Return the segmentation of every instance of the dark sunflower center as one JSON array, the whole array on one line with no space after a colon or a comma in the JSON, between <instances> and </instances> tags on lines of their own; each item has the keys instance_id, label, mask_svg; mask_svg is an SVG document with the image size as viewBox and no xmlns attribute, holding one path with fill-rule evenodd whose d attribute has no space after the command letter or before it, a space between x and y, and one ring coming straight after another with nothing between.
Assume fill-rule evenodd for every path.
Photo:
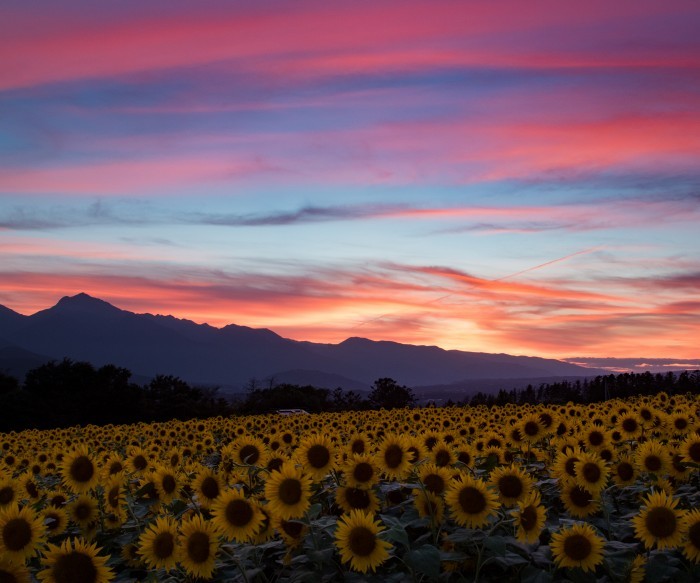
<instances>
[{"instance_id":1,"label":"dark sunflower center","mask_svg":"<svg viewBox=\"0 0 700 583\"><path fill-rule=\"evenodd\" d=\"M458 460L468 466L470 465L472 460L472 457L469 453L469 452L461 451L458 456Z\"/></svg>"},{"instance_id":2,"label":"dark sunflower center","mask_svg":"<svg viewBox=\"0 0 700 583\"><path fill-rule=\"evenodd\" d=\"M283 461L280 457L276 457L271 459L270 460L267 464L267 469L271 471L275 471L279 470L282 466L283 465Z\"/></svg>"},{"instance_id":3,"label":"dark sunflower center","mask_svg":"<svg viewBox=\"0 0 700 583\"><path fill-rule=\"evenodd\" d=\"M120 490L119 486L113 486L109 491L107 497L108 505L113 508L117 508L119 504L119 496Z\"/></svg>"},{"instance_id":4,"label":"dark sunflower center","mask_svg":"<svg viewBox=\"0 0 700 583\"><path fill-rule=\"evenodd\" d=\"M11 551L19 551L25 548L31 542L32 536L32 531L31 526L24 518L13 518L6 523L2 531L2 538L4 546Z\"/></svg>"},{"instance_id":5,"label":"dark sunflower center","mask_svg":"<svg viewBox=\"0 0 700 583\"><path fill-rule=\"evenodd\" d=\"M564 544L564 552L566 556L575 561L584 561L591 553L592 549L592 545L586 536L579 534L574 534L566 538Z\"/></svg>"},{"instance_id":6,"label":"dark sunflower center","mask_svg":"<svg viewBox=\"0 0 700 583\"><path fill-rule=\"evenodd\" d=\"M169 474L164 476L161 482L162 489L166 494L170 494L174 492L176 488L176 482L175 477Z\"/></svg>"},{"instance_id":7,"label":"dark sunflower center","mask_svg":"<svg viewBox=\"0 0 700 583\"><path fill-rule=\"evenodd\" d=\"M363 440L357 439L352 442L351 449L353 453L361 454L365 452L365 444Z\"/></svg>"},{"instance_id":8,"label":"dark sunflower center","mask_svg":"<svg viewBox=\"0 0 700 583\"><path fill-rule=\"evenodd\" d=\"M220 490L217 480L210 476L207 476L202 482L201 487L201 491L208 499L213 499L219 496Z\"/></svg>"},{"instance_id":9,"label":"dark sunflower center","mask_svg":"<svg viewBox=\"0 0 700 583\"><path fill-rule=\"evenodd\" d=\"M302 487L300 481L295 478L286 478L280 483L278 491L279 497L282 503L288 505L293 505L298 503L302 497Z\"/></svg>"},{"instance_id":10,"label":"dark sunflower center","mask_svg":"<svg viewBox=\"0 0 700 583\"><path fill-rule=\"evenodd\" d=\"M73 551L68 554L59 556L54 565L51 572L56 583L94 583L98 578L98 573L91 556L78 551Z\"/></svg>"},{"instance_id":11,"label":"dark sunflower center","mask_svg":"<svg viewBox=\"0 0 700 583\"><path fill-rule=\"evenodd\" d=\"M674 468L677 472L681 473L685 472L686 468L682 462L682 456L679 454L674 454L671 461Z\"/></svg>"},{"instance_id":12,"label":"dark sunflower center","mask_svg":"<svg viewBox=\"0 0 700 583\"><path fill-rule=\"evenodd\" d=\"M624 481L628 481L632 479L634 475L634 468L631 463L625 462L621 462L617 468L617 473L620 478Z\"/></svg>"},{"instance_id":13,"label":"dark sunflower center","mask_svg":"<svg viewBox=\"0 0 700 583\"><path fill-rule=\"evenodd\" d=\"M520 478L515 475L504 475L498 479L498 486L502 495L507 498L516 498L520 497L523 491L523 484Z\"/></svg>"},{"instance_id":14,"label":"dark sunflower center","mask_svg":"<svg viewBox=\"0 0 700 583\"><path fill-rule=\"evenodd\" d=\"M537 521L537 512L535 508L531 504L521 511L520 518L520 523L522 530L529 531L535 528Z\"/></svg>"},{"instance_id":15,"label":"dark sunflower center","mask_svg":"<svg viewBox=\"0 0 700 583\"><path fill-rule=\"evenodd\" d=\"M133 465L137 470L141 471L145 469L147 467L148 463L146 459L143 455L139 454L139 455L135 456L133 460Z\"/></svg>"},{"instance_id":16,"label":"dark sunflower center","mask_svg":"<svg viewBox=\"0 0 700 583\"><path fill-rule=\"evenodd\" d=\"M444 449L440 449L435 455L435 464L439 467L444 467L448 465L451 461L451 457L450 452Z\"/></svg>"},{"instance_id":17,"label":"dark sunflower center","mask_svg":"<svg viewBox=\"0 0 700 583\"><path fill-rule=\"evenodd\" d=\"M679 430L683 430L687 428L688 423L686 419L682 418L678 418L674 420L674 424L675 428Z\"/></svg>"},{"instance_id":18,"label":"dark sunflower center","mask_svg":"<svg viewBox=\"0 0 700 583\"><path fill-rule=\"evenodd\" d=\"M651 472L656 472L660 470L662 466L661 459L657 455L651 454L644 457L644 465L647 470Z\"/></svg>"},{"instance_id":19,"label":"dark sunflower center","mask_svg":"<svg viewBox=\"0 0 700 583\"><path fill-rule=\"evenodd\" d=\"M577 485L570 490L569 497L571 502L576 506L580 508L587 508L592 501L592 497L590 493L585 489Z\"/></svg>"},{"instance_id":20,"label":"dark sunflower center","mask_svg":"<svg viewBox=\"0 0 700 583\"><path fill-rule=\"evenodd\" d=\"M410 446L407 450L410 457L410 462L413 463L417 462L419 458L420 453L417 447L413 446Z\"/></svg>"},{"instance_id":21,"label":"dark sunflower center","mask_svg":"<svg viewBox=\"0 0 700 583\"><path fill-rule=\"evenodd\" d=\"M574 457L569 457L566 462L565 465L565 469L566 473L573 477L576 477L575 466L575 464L579 461L578 458Z\"/></svg>"},{"instance_id":22,"label":"dark sunflower center","mask_svg":"<svg viewBox=\"0 0 700 583\"><path fill-rule=\"evenodd\" d=\"M74 515L79 521L83 521L87 520L91 517L92 511L90 505L81 503L76 506L74 510Z\"/></svg>"},{"instance_id":23,"label":"dark sunflower center","mask_svg":"<svg viewBox=\"0 0 700 583\"><path fill-rule=\"evenodd\" d=\"M589 435L589 440L590 444L594 446L598 446L602 444L604 441L604 436L601 432L597 431L592 431Z\"/></svg>"},{"instance_id":24,"label":"dark sunflower center","mask_svg":"<svg viewBox=\"0 0 700 583\"><path fill-rule=\"evenodd\" d=\"M252 445L246 445L241 448L239 455L241 460L245 463L251 465L255 465L260 458L260 452L256 446Z\"/></svg>"},{"instance_id":25,"label":"dark sunflower center","mask_svg":"<svg viewBox=\"0 0 700 583\"><path fill-rule=\"evenodd\" d=\"M354 509L365 509L369 507L371 503L371 499L369 493L365 490L357 488L347 488L345 491L345 498L349 505Z\"/></svg>"},{"instance_id":26,"label":"dark sunflower center","mask_svg":"<svg viewBox=\"0 0 700 583\"><path fill-rule=\"evenodd\" d=\"M598 465L592 462L586 462L583 466L582 471L583 477L586 482L593 484L597 483L601 479L602 473Z\"/></svg>"},{"instance_id":27,"label":"dark sunflower center","mask_svg":"<svg viewBox=\"0 0 700 583\"><path fill-rule=\"evenodd\" d=\"M56 530L60 525L60 517L57 513L53 512L48 512L44 514L45 523L48 530L51 531ZM0 576L0 583L2 583L2 579Z\"/></svg>"},{"instance_id":28,"label":"dark sunflower center","mask_svg":"<svg viewBox=\"0 0 700 583\"><path fill-rule=\"evenodd\" d=\"M437 443L438 439L434 436L430 436L425 440L425 444L428 449L431 450L434 448Z\"/></svg>"},{"instance_id":29,"label":"dark sunflower center","mask_svg":"<svg viewBox=\"0 0 700 583\"><path fill-rule=\"evenodd\" d=\"M424 478L423 482L427 490L437 495L439 495L443 493L445 489L445 482L443 478L438 474L429 474Z\"/></svg>"},{"instance_id":30,"label":"dark sunflower center","mask_svg":"<svg viewBox=\"0 0 700 583\"><path fill-rule=\"evenodd\" d=\"M38 488L34 482L30 481L25 484L25 489L32 499L33 498L38 498L39 496L39 492Z\"/></svg>"},{"instance_id":31,"label":"dark sunflower center","mask_svg":"<svg viewBox=\"0 0 700 583\"><path fill-rule=\"evenodd\" d=\"M394 444L389 446L386 450L384 454L384 459L386 464L388 468L393 469L399 467L403 461L404 453L402 449L399 445Z\"/></svg>"},{"instance_id":32,"label":"dark sunflower center","mask_svg":"<svg viewBox=\"0 0 700 583\"><path fill-rule=\"evenodd\" d=\"M250 523L254 515L254 512L249 502L241 499L234 499L227 504L225 510L225 518L228 523L236 527L243 527Z\"/></svg>"},{"instance_id":33,"label":"dark sunflower center","mask_svg":"<svg viewBox=\"0 0 700 583\"><path fill-rule=\"evenodd\" d=\"M693 546L696 550L700 550L700 522L695 522L690 528L688 532L688 537L689 541Z\"/></svg>"},{"instance_id":34,"label":"dark sunflower center","mask_svg":"<svg viewBox=\"0 0 700 583\"><path fill-rule=\"evenodd\" d=\"M4 506L8 504L13 500L15 496L15 492L13 488L9 486L4 486L6 487L0 488L0 506Z\"/></svg>"},{"instance_id":35,"label":"dark sunflower center","mask_svg":"<svg viewBox=\"0 0 700 583\"><path fill-rule=\"evenodd\" d=\"M169 532L161 532L154 538L152 547L153 553L157 558L162 560L169 558L173 555L175 548L175 540L173 534Z\"/></svg>"},{"instance_id":36,"label":"dark sunflower center","mask_svg":"<svg viewBox=\"0 0 700 583\"><path fill-rule=\"evenodd\" d=\"M536 436L539 432L540 427L538 423L534 421L525 422L524 431L526 435L532 437Z\"/></svg>"},{"instance_id":37,"label":"dark sunflower center","mask_svg":"<svg viewBox=\"0 0 700 583\"><path fill-rule=\"evenodd\" d=\"M117 461L112 463L109 467L109 474L112 475L116 474L122 471L123 469L123 465L121 462Z\"/></svg>"},{"instance_id":38,"label":"dark sunflower center","mask_svg":"<svg viewBox=\"0 0 700 583\"><path fill-rule=\"evenodd\" d=\"M194 563L199 564L206 562L210 555L210 542L209 535L204 532L197 531L191 534L188 538L186 547L188 556Z\"/></svg>"},{"instance_id":39,"label":"dark sunflower center","mask_svg":"<svg viewBox=\"0 0 700 583\"><path fill-rule=\"evenodd\" d=\"M361 482L366 482L370 480L374 475L374 471L372 465L366 462L359 462L353 469L353 477L356 481Z\"/></svg>"},{"instance_id":40,"label":"dark sunflower center","mask_svg":"<svg viewBox=\"0 0 700 583\"><path fill-rule=\"evenodd\" d=\"M329 464L331 457L329 450L323 445L319 444L315 444L308 449L307 454L307 458L311 466L317 469L321 469L325 467Z\"/></svg>"},{"instance_id":41,"label":"dark sunflower center","mask_svg":"<svg viewBox=\"0 0 700 583\"><path fill-rule=\"evenodd\" d=\"M376 538L374 532L363 526L356 526L350 531L348 539L348 545L353 554L357 556L364 557L371 555L376 546Z\"/></svg>"},{"instance_id":42,"label":"dark sunflower center","mask_svg":"<svg viewBox=\"0 0 700 583\"><path fill-rule=\"evenodd\" d=\"M91 480L95 472L94 465L90 458L82 454L74 459L70 466L69 473L71 478L78 483L85 483Z\"/></svg>"},{"instance_id":43,"label":"dark sunflower center","mask_svg":"<svg viewBox=\"0 0 700 583\"><path fill-rule=\"evenodd\" d=\"M645 524L648 531L656 538L665 538L674 534L677 529L677 520L675 514L671 509L664 507L654 507L646 514Z\"/></svg>"},{"instance_id":44,"label":"dark sunflower center","mask_svg":"<svg viewBox=\"0 0 700 583\"><path fill-rule=\"evenodd\" d=\"M553 424L554 420L552 416L550 414L546 413L541 413L539 417L541 423L542 423L544 427L548 428Z\"/></svg>"},{"instance_id":45,"label":"dark sunflower center","mask_svg":"<svg viewBox=\"0 0 700 583\"><path fill-rule=\"evenodd\" d=\"M632 418L625 418L622 423L622 428L625 432L629 433L633 433L637 430L638 424L636 420Z\"/></svg>"},{"instance_id":46,"label":"dark sunflower center","mask_svg":"<svg viewBox=\"0 0 700 583\"><path fill-rule=\"evenodd\" d=\"M486 509L487 503L486 498L480 490L472 486L468 486L461 489L459 493L458 500L460 506L463 511L468 514L478 514L482 512Z\"/></svg>"},{"instance_id":47,"label":"dark sunflower center","mask_svg":"<svg viewBox=\"0 0 700 583\"><path fill-rule=\"evenodd\" d=\"M688 454L691 459L696 463L700 463L700 441L694 441L688 449Z\"/></svg>"}]
</instances>

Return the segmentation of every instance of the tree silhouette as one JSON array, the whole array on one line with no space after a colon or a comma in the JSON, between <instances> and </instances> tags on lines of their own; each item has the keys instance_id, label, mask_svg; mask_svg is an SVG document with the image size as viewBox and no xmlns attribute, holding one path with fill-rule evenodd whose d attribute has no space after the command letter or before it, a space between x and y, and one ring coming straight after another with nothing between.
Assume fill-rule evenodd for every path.
<instances>
[{"instance_id":1,"label":"tree silhouette","mask_svg":"<svg viewBox=\"0 0 700 583\"><path fill-rule=\"evenodd\" d=\"M372 407L389 409L413 406L417 403L412 390L406 386L400 385L392 378L380 378L375 381L368 399Z\"/></svg>"}]
</instances>

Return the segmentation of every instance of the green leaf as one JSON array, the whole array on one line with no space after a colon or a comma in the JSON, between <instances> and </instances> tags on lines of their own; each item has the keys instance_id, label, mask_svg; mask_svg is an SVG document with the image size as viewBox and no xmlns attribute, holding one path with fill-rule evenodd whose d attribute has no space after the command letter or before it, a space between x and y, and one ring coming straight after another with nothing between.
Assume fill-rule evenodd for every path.
<instances>
[{"instance_id":1,"label":"green leaf","mask_svg":"<svg viewBox=\"0 0 700 583\"><path fill-rule=\"evenodd\" d=\"M521 583L550 583L552 580L552 575L548 572L537 568L533 566L527 566L521 573L520 577Z\"/></svg>"},{"instance_id":2,"label":"green leaf","mask_svg":"<svg viewBox=\"0 0 700 583\"><path fill-rule=\"evenodd\" d=\"M437 548L431 545L425 545L407 553L404 557L404 561L415 571L426 575L432 578L437 578L440 573L440 553Z\"/></svg>"},{"instance_id":3,"label":"green leaf","mask_svg":"<svg viewBox=\"0 0 700 583\"><path fill-rule=\"evenodd\" d=\"M506 553L506 541L504 537L500 536L490 536L485 539L483 544L486 551L485 556L504 557Z\"/></svg>"}]
</instances>

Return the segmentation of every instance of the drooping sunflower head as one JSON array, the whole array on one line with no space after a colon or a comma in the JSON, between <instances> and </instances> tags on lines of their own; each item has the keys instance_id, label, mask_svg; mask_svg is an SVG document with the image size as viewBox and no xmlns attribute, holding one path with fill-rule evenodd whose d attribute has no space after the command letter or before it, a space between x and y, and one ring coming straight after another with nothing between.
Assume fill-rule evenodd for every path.
<instances>
[{"instance_id":1,"label":"drooping sunflower head","mask_svg":"<svg viewBox=\"0 0 700 583\"><path fill-rule=\"evenodd\" d=\"M108 558L99 554L102 550L95 544L90 544L82 538L65 540L60 546L50 544L41 563L46 568L37 574L42 583L107 583L113 579L113 572L107 565Z\"/></svg>"},{"instance_id":2,"label":"drooping sunflower head","mask_svg":"<svg viewBox=\"0 0 700 583\"><path fill-rule=\"evenodd\" d=\"M472 528L478 528L487 524L490 518L496 511L498 507L497 495L489 489L482 480L467 475L462 475L452 482L446 494L445 499L455 521L461 526Z\"/></svg>"},{"instance_id":3,"label":"drooping sunflower head","mask_svg":"<svg viewBox=\"0 0 700 583\"><path fill-rule=\"evenodd\" d=\"M550 546L555 562L559 567L574 568L579 568L585 571L594 571L597 565L601 564L603 560L604 539L596 533L591 525L583 523L578 523L553 534Z\"/></svg>"},{"instance_id":4,"label":"drooping sunflower head","mask_svg":"<svg viewBox=\"0 0 700 583\"><path fill-rule=\"evenodd\" d=\"M230 540L238 542L248 542L258 532L262 524L264 517L259 510L259 506L245 495L241 489L230 489L222 494L212 505L213 522L222 533Z\"/></svg>"},{"instance_id":5,"label":"drooping sunflower head","mask_svg":"<svg viewBox=\"0 0 700 583\"><path fill-rule=\"evenodd\" d=\"M680 545L686 529L686 512L677 509L678 501L663 491L650 493L645 500L645 505L637 516L632 519L636 535L644 544L646 548L651 549L655 544L658 549L674 548Z\"/></svg>"},{"instance_id":6,"label":"drooping sunflower head","mask_svg":"<svg viewBox=\"0 0 700 583\"><path fill-rule=\"evenodd\" d=\"M536 490L532 490L528 495L520 501L517 508L514 512L516 531L516 537L520 542L529 543L533 543L537 541L545 523L546 517L546 511L544 507L541 503L540 493Z\"/></svg>"},{"instance_id":7,"label":"drooping sunflower head","mask_svg":"<svg viewBox=\"0 0 700 583\"><path fill-rule=\"evenodd\" d=\"M352 570L365 573L371 570L373 572L389 558L389 550L393 547L389 542L379 539L378 535L383 529L378 521L374 521L372 516L358 510L355 510L349 514L342 516L338 521L335 536L335 543L343 562L349 563Z\"/></svg>"},{"instance_id":8,"label":"drooping sunflower head","mask_svg":"<svg viewBox=\"0 0 700 583\"><path fill-rule=\"evenodd\" d=\"M532 487L532 480L529 475L516 465L495 468L491 473L489 483L495 489L498 494L500 502L506 506L512 506L529 495Z\"/></svg>"}]
</instances>

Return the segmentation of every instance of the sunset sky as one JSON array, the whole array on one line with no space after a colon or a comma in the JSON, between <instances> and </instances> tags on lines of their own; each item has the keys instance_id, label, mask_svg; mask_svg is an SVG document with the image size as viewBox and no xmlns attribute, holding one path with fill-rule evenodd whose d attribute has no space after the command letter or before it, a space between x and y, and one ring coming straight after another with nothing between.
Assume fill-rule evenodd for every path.
<instances>
[{"instance_id":1,"label":"sunset sky","mask_svg":"<svg viewBox=\"0 0 700 583\"><path fill-rule=\"evenodd\" d=\"M700 328L700 7L699 1L422 1L118 1L5 1L0 9L0 303L26 315L51 306L63 296L86 292L130 311L171 314L218 326L230 323L269 328L289 338L336 343L353 336L480 351L568 358L578 356L699 358Z\"/></svg>"}]
</instances>

